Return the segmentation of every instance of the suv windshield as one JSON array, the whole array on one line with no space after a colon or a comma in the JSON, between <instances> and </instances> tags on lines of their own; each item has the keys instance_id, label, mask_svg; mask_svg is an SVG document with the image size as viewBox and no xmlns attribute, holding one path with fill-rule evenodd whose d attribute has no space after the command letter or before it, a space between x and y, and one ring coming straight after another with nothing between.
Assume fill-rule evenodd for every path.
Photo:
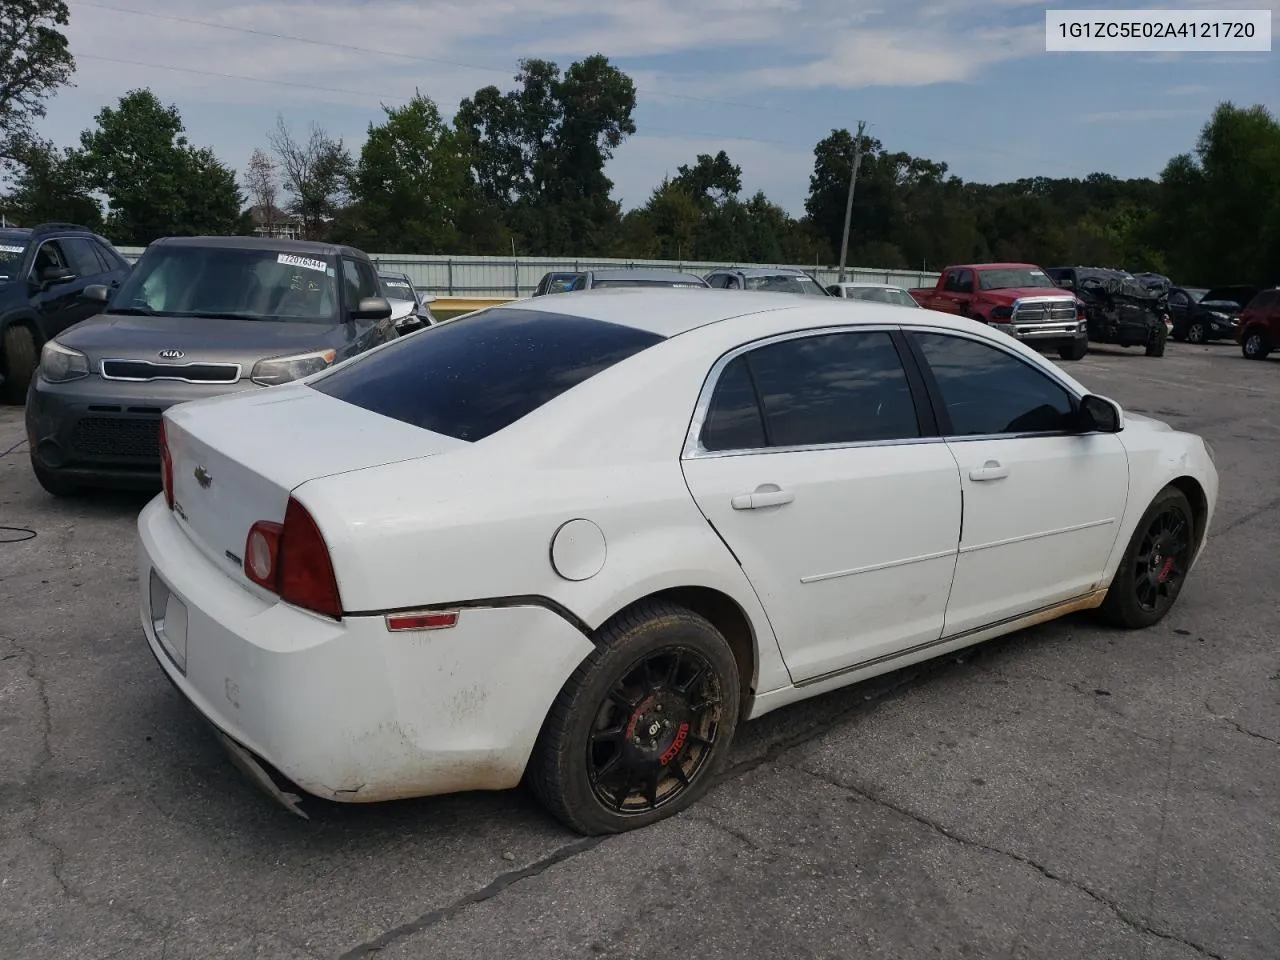
<instances>
[{"instance_id":1,"label":"suv windshield","mask_svg":"<svg viewBox=\"0 0 1280 960\"><path fill-rule=\"evenodd\" d=\"M1054 283L1044 271L1038 268L1003 268L1005 269L982 270L976 271L980 289L987 290L1029 287L1034 288L1055 287Z\"/></svg>"},{"instance_id":2,"label":"suv windshield","mask_svg":"<svg viewBox=\"0 0 1280 960\"><path fill-rule=\"evenodd\" d=\"M240 249L223 247L161 246L149 248L114 298L107 313L140 313L172 316L324 323L338 323L339 295L333 260L261 249Z\"/></svg>"},{"instance_id":3,"label":"suv windshield","mask_svg":"<svg viewBox=\"0 0 1280 960\"><path fill-rule=\"evenodd\" d=\"M827 296L826 292L820 285L807 275L789 274L780 274L767 276L757 276L745 278L745 289L766 292L779 292L818 296Z\"/></svg>"},{"instance_id":4,"label":"suv windshield","mask_svg":"<svg viewBox=\"0 0 1280 960\"><path fill-rule=\"evenodd\" d=\"M652 287L679 288L702 287L702 284L685 281L620 279L605 279L593 281L593 289L620 287Z\"/></svg>"},{"instance_id":5,"label":"suv windshield","mask_svg":"<svg viewBox=\"0 0 1280 960\"><path fill-rule=\"evenodd\" d=\"M887 288L872 287L868 288L847 288L848 298L887 303L906 306L917 306L914 300L903 290L895 288Z\"/></svg>"},{"instance_id":6,"label":"suv windshield","mask_svg":"<svg viewBox=\"0 0 1280 960\"><path fill-rule=\"evenodd\" d=\"M21 268L21 264L26 245L17 238L0 236L0 283L6 282L17 275Z\"/></svg>"},{"instance_id":7,"label":"suv windshield","mask_svg":"<svg viewBox=\"0 0 1280 960\"><path fill-rule=\"evenodd\" d=\"M393 276L379 276L386 298L406 301L415 300L413 288L407 279Z\"/></svg>"}]
</instances>

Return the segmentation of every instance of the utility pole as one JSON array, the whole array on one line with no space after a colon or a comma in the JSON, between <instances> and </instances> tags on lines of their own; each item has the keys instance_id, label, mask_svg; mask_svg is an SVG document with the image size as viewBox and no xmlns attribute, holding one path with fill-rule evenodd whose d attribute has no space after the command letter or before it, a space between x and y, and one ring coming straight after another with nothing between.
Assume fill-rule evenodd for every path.
<instances>
[{"instance_id":1,"label":"utility pole","mask_svg":"<svg viewBox=\"0 0 1280 960\"><path fill-rule=\"evenodd\" d=\"M859 121L855 142L855 149L847 200L840 256L838 282L845 282L848 245L850 233L852 210L856 183L861 159L863 134L865 127L865 121Z\"/></svg>"}]
</instances>

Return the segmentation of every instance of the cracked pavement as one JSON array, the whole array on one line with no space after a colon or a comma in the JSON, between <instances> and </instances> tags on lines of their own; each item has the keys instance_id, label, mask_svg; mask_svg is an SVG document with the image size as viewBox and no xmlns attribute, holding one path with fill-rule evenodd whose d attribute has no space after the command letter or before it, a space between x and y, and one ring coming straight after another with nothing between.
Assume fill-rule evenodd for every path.
<instances>
[{"instance_id":1,"label":"cracked pavement","mask_svg":"<svg viewBox=\"0 0 1280 960\"><path fill-rule=\"evenodd\" d=\"M628 836L582 840L543 815L523 790L363 807L317 806L305 822L278 808L243 779L155 666L138 629L133 520L142 501L124 496L60 503L42 493L28 470L20 410L0 407L0 464L0 525L35 530L33 540L0 530L0 958L387 958L657 958L679 953L705 958L1063 958L1078 960L1273 960L1280 955L1280 595L1276 474L1280 362L1246 363L1232 345L1172 345L1161 361L1104 347L1069 369L1083 382L1135 410L1205 434L1215 446L1223 486L1209 548L1169 618L1152 630L1119 634L1076 616L788 708L741 728L731 767L703 802L682 816Z\"/></svg>"}]
</instances>

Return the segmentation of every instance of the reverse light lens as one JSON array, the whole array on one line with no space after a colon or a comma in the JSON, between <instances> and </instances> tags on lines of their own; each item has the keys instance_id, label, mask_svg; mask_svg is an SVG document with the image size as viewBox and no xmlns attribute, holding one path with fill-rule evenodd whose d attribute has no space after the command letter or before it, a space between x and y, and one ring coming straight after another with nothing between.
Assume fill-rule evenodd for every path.
<instances>
[{"instance_id":1,"label":"reverse light lens","mask_svg":"<svg viewBox=\"0 0 1280 960\"><path fill-rule=\"evenodd\" d=\"M251 373L251 382L265 386L278 385L298 380L322 371L329 367L336 358L336 353L333 349L304 354L265 359L256 363Z\"/></svg>"},{"instance_id":2,"label":"reverse light lens","mask_svg":"<svg viewBox=\"0 0 1280 960\"><path fill-rule=\"evenodd\" d=\"M253 582L268 589L276 590L277 558L281 528L279 524L264 522L258 522L252 527L247 539L244 562L245 572Z\"/></svg>"},{"instance_id":3,"label":"reverse light lens","mask_svg":"<svg viewBox=\"0 0 1280 960\"><path fill-rule=\"evenodd\" d=\"M85 354L62 345L55 340L46 342L42 350L40 366L40 374L46 380L53 383L63 383L86 377L90 372L88 359Z\"/></svg>"}]
</instances>

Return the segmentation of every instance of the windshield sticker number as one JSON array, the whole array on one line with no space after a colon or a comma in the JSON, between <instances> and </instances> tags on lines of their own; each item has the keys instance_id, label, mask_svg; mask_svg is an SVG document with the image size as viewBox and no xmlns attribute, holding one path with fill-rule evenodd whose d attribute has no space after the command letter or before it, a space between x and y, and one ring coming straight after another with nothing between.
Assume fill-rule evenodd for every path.
<instances>
[{"instance_id":1,"label":"windshield sticker number","mask_svg":"<svg viewBox=\"0 0 1280 960\"><path fill-rule=\"evenodd\" d=\"M323 273L328 273L330 269L324 261L313 259L295 255L283 254L279 254L277 258L278 263L284 265L300 267Z\"/></svg>"},{"instance_id":2,"label":"windshield sticker number","mask_svg":"<svg viewBox=\"0 0 1280 960\"><path fill-rule=\"evenodd\" d=\"M19 254L23 253L25 248L22 246L9 245L5 244L0 244L0 253L10 253Z\"/></svg>"}]
</instances>

